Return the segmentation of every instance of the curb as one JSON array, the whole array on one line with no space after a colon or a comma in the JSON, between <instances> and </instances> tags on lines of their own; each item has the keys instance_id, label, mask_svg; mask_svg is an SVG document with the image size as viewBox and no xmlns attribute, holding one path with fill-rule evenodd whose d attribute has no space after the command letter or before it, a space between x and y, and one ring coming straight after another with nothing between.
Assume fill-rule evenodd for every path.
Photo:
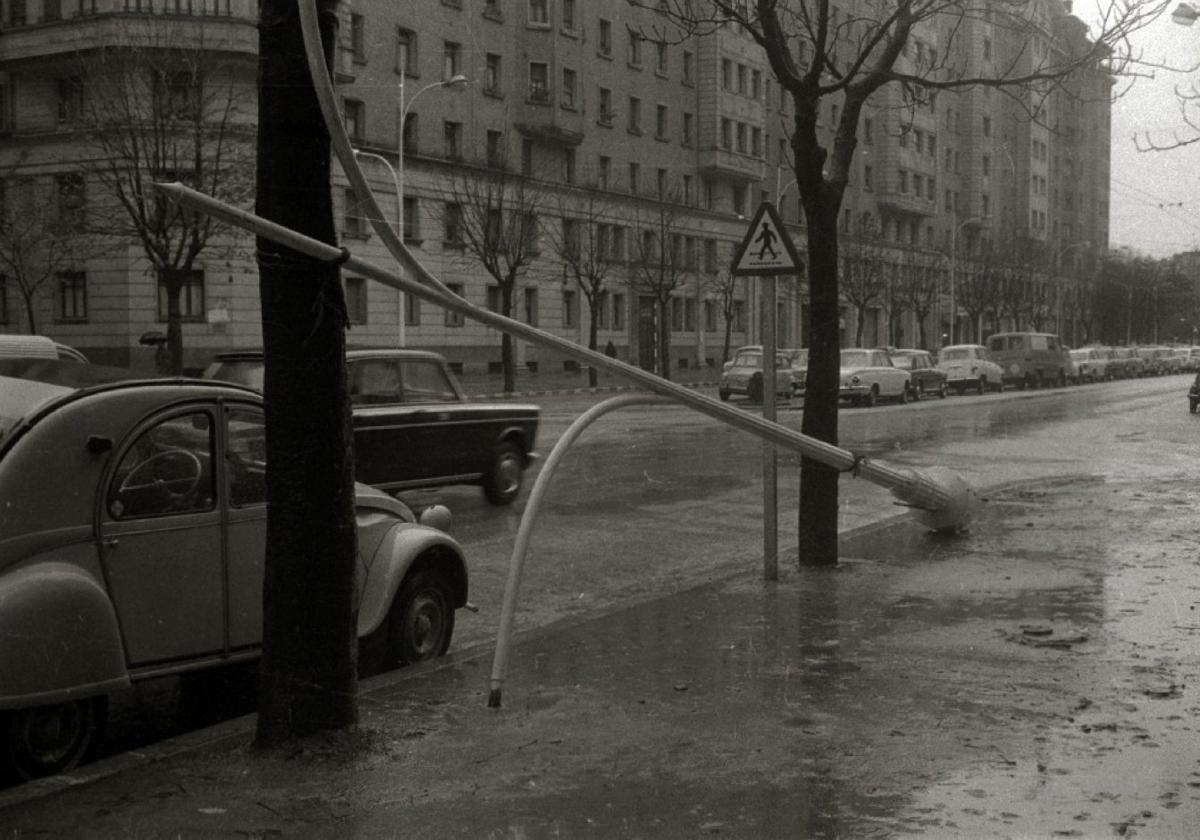
<instances>
[{"instance_id":1,"label":"curb","mask_svg":"<svg viewBox=\"0 0 1200 840\"><path fill-rule=\"evenodd\" d=\"M608 393L630 391L650 391L640 386L629 385L625 386L606 386L531 390L508 392L482 393L483 394L468 393L467 397L468 401L479 400L497 400L552 396ZM674 383L686 388L696 389L717 387L718 383L714 382L695 382L693 383Z\"/></svg>"}]
</instances>

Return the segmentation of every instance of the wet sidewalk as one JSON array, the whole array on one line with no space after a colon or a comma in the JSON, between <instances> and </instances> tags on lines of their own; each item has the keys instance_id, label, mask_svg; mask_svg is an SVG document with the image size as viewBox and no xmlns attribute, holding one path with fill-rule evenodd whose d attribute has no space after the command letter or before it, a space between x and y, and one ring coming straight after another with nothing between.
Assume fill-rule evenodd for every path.
<instances>
[{"instance_id":1,"label":"wet sidewalk","mask_svg":"<svg viewBox=\"0 0 1200 840\"><path fill-rule=\"evenodd\" d=\"M552 625L519 638L500 711L485 708L492 649L465 650L431 667L388 674L365 683L358 736L316 739L288 755L261 756L248 751L249 718L190 739L177 754L156 747L151 764L127 756L126 769L45 795L0 808L1 837L760 838L791 837L1193 837L1200 820L1200 698L1194 494L1191 482L1075 478L1031 484L991 494L970 534L953 538L925 536L906 520L867 528L847 539L837 569L801 571L787 565L782 582L766 585L751 572L596 617Z\"/></svg>"}]
</instances>

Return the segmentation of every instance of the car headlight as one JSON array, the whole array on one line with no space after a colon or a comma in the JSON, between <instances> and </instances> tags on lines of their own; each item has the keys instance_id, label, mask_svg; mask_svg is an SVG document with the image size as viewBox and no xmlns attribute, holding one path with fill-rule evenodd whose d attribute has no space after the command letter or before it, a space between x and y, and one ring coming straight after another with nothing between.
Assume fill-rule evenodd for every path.
<instances>
[{"instance_id":1,"label":"car headlight","mask_svg":"<svg viewBox=\"0 0 1200 840\"><path fill-rule=\"evenodd\" d=\"M978 373L978 367L974 365L971 369L971 373L974 374Z\"/></svg>"},{"instance_id":2,"label":"car headlight","mask_svg":"<svg viewBox=\"0 0 1200 840\"><path fill-rule=\"evenodd\" d=\"M859 384L861 380L858 375L854 375L850 378L850 382L855 385Z\"/></svg>"}]
</instances>

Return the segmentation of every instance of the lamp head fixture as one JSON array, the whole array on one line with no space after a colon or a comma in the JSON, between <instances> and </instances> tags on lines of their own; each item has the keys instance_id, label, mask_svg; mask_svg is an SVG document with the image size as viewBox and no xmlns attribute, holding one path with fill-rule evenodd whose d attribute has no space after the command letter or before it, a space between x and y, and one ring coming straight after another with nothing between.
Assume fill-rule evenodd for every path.
<instances>
[{"instance_id":1,"label":"lamp head fixture","mask_svg":"<svg viewBox=\"0 0 1200 840\"><path fill-rule=\"evenodd\" d=\"M1171 17L1173 22L1178 25L1190 27L1200 16L1200 11L1188 3L1182 1L1172 13Z\"/></svg>"}]
</instances>

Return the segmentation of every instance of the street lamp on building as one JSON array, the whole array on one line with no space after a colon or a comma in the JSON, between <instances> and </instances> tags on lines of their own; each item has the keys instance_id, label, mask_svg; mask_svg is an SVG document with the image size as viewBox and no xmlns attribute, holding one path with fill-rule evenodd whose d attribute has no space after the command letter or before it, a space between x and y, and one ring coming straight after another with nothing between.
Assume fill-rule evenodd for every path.
<instances>
[{"instance_id":1,"label":"street lamp on building","mask_svg":"<svg viewBox=\"0 0 1200 840\"><path fill-rule=\"evenodd\" d=\"M957 238L963 227L980 222L980 218L972 216L961 221L955 228L951 238L950 266L949 279L950 291L949 344L956 344L955 329L956 311L957 307L956 296L957 244Z\"/></svg>"},{"instance_id":2,"label":"street lamp on building","mask_svg":"<svg viewBox=\"0 0 1200 840\"><path fill-rule=\"evenodd\" d=\"M400 113L399 124L400 146L398 155L399 169L397 181L398 185L397 199L403 213L404 162L406 125L409 109L421 94L431 89L439 87L460 88L468 81L467 77L461 74L456 74L449 78L433 82L419 89L406 104L405 97L405 74L402 66L399 84L399 95Z\"/></svg>"},{"instance_id":3,"label":"street lamp on building","mask_svg":"<svg viewBox=\"0 0 1200 840\"><path fill-rule=\"evenodd\" d=\"M1090 241L1085 240L1066 245L1058 250L1055 256L1054 263L1056 295L1056 332L1062 341L1062 307L1063 285L1061 281L1061 259L1067 252L1077 248L1086 248L1090 246Z\"/></svg>"}]
</instances>

